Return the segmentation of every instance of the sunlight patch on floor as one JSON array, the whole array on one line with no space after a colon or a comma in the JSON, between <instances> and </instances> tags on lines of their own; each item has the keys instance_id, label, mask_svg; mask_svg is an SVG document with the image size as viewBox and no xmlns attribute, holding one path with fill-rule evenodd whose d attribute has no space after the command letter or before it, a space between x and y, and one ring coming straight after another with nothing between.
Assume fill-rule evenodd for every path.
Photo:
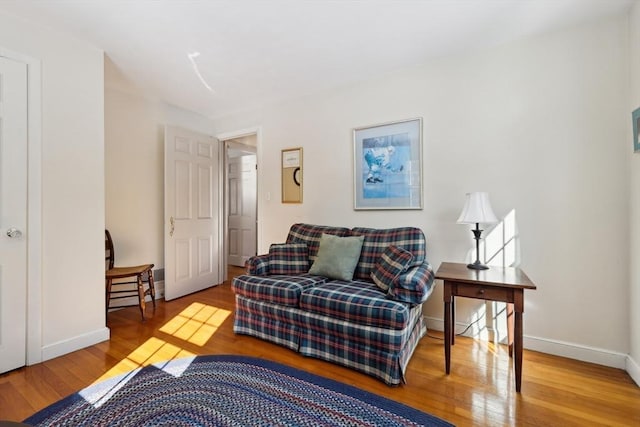
<instances>
[{"instance_id":1,"label":"sunlight patch on floor","mask_svg":"<svg viewBox=\"0 0 640 427\"><path fill-rule=\"evenodd\" d=\"M152 337L137 348L94 382L95 383L129 372L138 368L165 361L175 359L195 356L195 354L160 339Z\"/></svg>"},{"instance_id":2,"label":"sunlight patch on floor","mask_svg":"<svg viewBox=\"0 0 640 427\"><path fill-rule=\"evenodd\" d=\"M99 378L90 386L82 390L79 394L88 402L97 408L105 403L144 367L153 364L175 376L181 374L196 356L192 353L157 338L153 336ZM181 359L185 362L175 362L176 359Z\"/></svg>"},{"instance_id":3,"label":"sunlight patch on floor","mask_svg":"<svg viewBox=\"0 0 640 427\"><path fill-rule=\"evenodd\" d=\"M204 346L232 312L209 305L195 302L190 305L162 326L159 331L199 346ZM175 345L156 337L151 337L96 380L93 384L122 375L152 364L161 365L172 360L189 357L194 358L195 354Z\"/></svg>"},{"instance_id":4,"label":"sunlight patch on floor","mask_svg":"<svg viewBox=\"0 0 640 427\"><path fill-rule=\"evenodd\" d=\"M204 346L231 313L231 311L218 308L210 305L194 302L180 313L167 322L164 326L159 329L160 331L199 346Z\"/></svg>"}]
</instances>

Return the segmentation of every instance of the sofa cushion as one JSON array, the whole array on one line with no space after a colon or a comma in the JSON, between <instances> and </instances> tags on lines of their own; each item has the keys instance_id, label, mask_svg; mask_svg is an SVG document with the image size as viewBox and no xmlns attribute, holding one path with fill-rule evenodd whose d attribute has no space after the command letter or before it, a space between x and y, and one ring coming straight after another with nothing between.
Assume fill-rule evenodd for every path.
<instances>
[{"instance_id":1,"label":"sofa cushion","mask_svg":"<svg viewBox=\"0 0 640 427\"><path fill-rule=\"evenodd\" d=\"M409 321L409 305L385 298L385 294L373 282L335 280L326 282L304 290L300 298L300 309L363 325L377 326L392 329L402 329L406 327Z\"/></svg>"},{"instance_id":2,"label":"sofa cushion","mask_svg":"<svg viewBox=\"0 0 640 427\"><path fill-rule=\"evenodd\" d=\"M326 234L322 234L316 259L309 270L309 274L319 275L333 279L348 280L352 280L355 267L359 259L364 236L346 237L342 237Z\"/></svg>"},{"instance_id":3,"label":"sofa cushion","mask_svg":"<svg viewBox=\"0 0 640 427\"><path fill-rule=\"evenodd\" d=\"M343 227L336 227L299 223L291 225L287 238L286 243L306 243L309 251L309 258L310 262L315 261L319 247L319 242L323 233L342 237L350 235L350 229Z\"/></svg>"},{"instance_id":4,"label":"sofa cushion","mask_svg":"<svg viewBox=\"0 0 640 427\"><path fill-rule=\"evenodd\" d=\"M271 244L269 251L269 270L270 274L281 275L289 275L302 274L309 271L308 246L304 243L297 243L295 244Z\"/></svg>"},{"instance_id":5,"label":"sofa cushion","mask_svg":"<svg viewBox=\"0 0 640 427\"><path fill-rule=\"evenodd\" d=\"M234 293L248 298L270 302L283 305L297 307L299 304L301 293L306 290L326 281L326 278L318 276L312 276L308 274L303 274L296 276L275 275L265 276L259 276L243 275L235 277L232 282L232 289Z\"/></svg>"},{"instance_id":6,"label":"sofa cushion","mask_svg":"<svg viewBox=\"0 0 640 427\"><path fill-rule=\"evenodd\" d=\"M395 279L409 267L413 259L413 255L405 249L392 245L391 245L386 248L377 261L371 274L371 278L378 287L385 291L387 291Z\"/></svg>"},{"instance_id":7,"label":"sofa cushion","mask_svg":"<svg viewBox=\"0 0 640 427\"><path fill-rule=\"evenodd\" d=\"M352 236L362 235L365 237L360 258L354 273L354 279L371 280L370 275L379 257L386 248L390 245L394 245L402 248L410 252L413 256L413 260L410 266L420 265L424 262L426 255L426 239L421 229L413 227L404 227L388 229L377 229L356 227L351 230Z\"/></svg>"}]
</instances>

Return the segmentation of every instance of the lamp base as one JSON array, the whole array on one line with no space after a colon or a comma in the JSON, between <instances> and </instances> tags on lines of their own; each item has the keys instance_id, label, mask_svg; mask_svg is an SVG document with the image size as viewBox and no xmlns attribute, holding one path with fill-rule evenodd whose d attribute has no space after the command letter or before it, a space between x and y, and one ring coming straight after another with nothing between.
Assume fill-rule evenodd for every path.
<instances>
[{"instance_id":1,"label":"lamp base","mask_svg":"<svg viewBox=\"0 0 640 427\"><path fill-rule=\"evenodd\" d=\"M478 261L475 262L467 265L468 270L469 269L480 270L486 270L490 268L486 265L482 264Z\"/></svg>"}]
</instances>

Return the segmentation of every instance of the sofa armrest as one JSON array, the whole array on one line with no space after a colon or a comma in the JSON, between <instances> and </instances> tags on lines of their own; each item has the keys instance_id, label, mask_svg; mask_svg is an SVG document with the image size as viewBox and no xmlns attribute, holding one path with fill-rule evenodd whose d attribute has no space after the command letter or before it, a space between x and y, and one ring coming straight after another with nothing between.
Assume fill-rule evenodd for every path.
<instances>
[{"instance_id":1,"label":"sofa armrest","mask_svg":"<svg viewBox=\"0 0 640 427\"><path fill-rule=\"evenodd\" d=\"M252 257L248 259L246 263L247 269L247 274L252 275L269 275L269 254L264 254L262 255L257 255Z\"/></svg>"},{"instance_id":2,"label":"sofa armrest","mask_svg":"<svg viewBox=\"0 0 640 427\"><path fill-rule=\"evenodd\" d=\"M392 283L388 291L387 297L397 301L413 304L420 304L427 300L434 288L434 273L430 264L426 260L423 264L409 268L406 272L397 277Z\"/></svg>"}]
</instances>

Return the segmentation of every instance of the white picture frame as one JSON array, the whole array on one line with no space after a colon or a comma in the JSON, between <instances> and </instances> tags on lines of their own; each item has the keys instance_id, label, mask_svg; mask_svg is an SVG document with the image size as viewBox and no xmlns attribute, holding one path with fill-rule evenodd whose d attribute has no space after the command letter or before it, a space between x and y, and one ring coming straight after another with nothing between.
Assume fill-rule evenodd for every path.
<instances>
[{"instance_id":1,"label":"white picture frame","mask_svg":"<svg viewBox=\"0 0 640 427\"><path fill-rule=\"evenodd\" d=\"M410 119L357 128L353 130L354 170L354 210L415 209L422 209L422 118Z\"/></svg>"}]
</instances>

